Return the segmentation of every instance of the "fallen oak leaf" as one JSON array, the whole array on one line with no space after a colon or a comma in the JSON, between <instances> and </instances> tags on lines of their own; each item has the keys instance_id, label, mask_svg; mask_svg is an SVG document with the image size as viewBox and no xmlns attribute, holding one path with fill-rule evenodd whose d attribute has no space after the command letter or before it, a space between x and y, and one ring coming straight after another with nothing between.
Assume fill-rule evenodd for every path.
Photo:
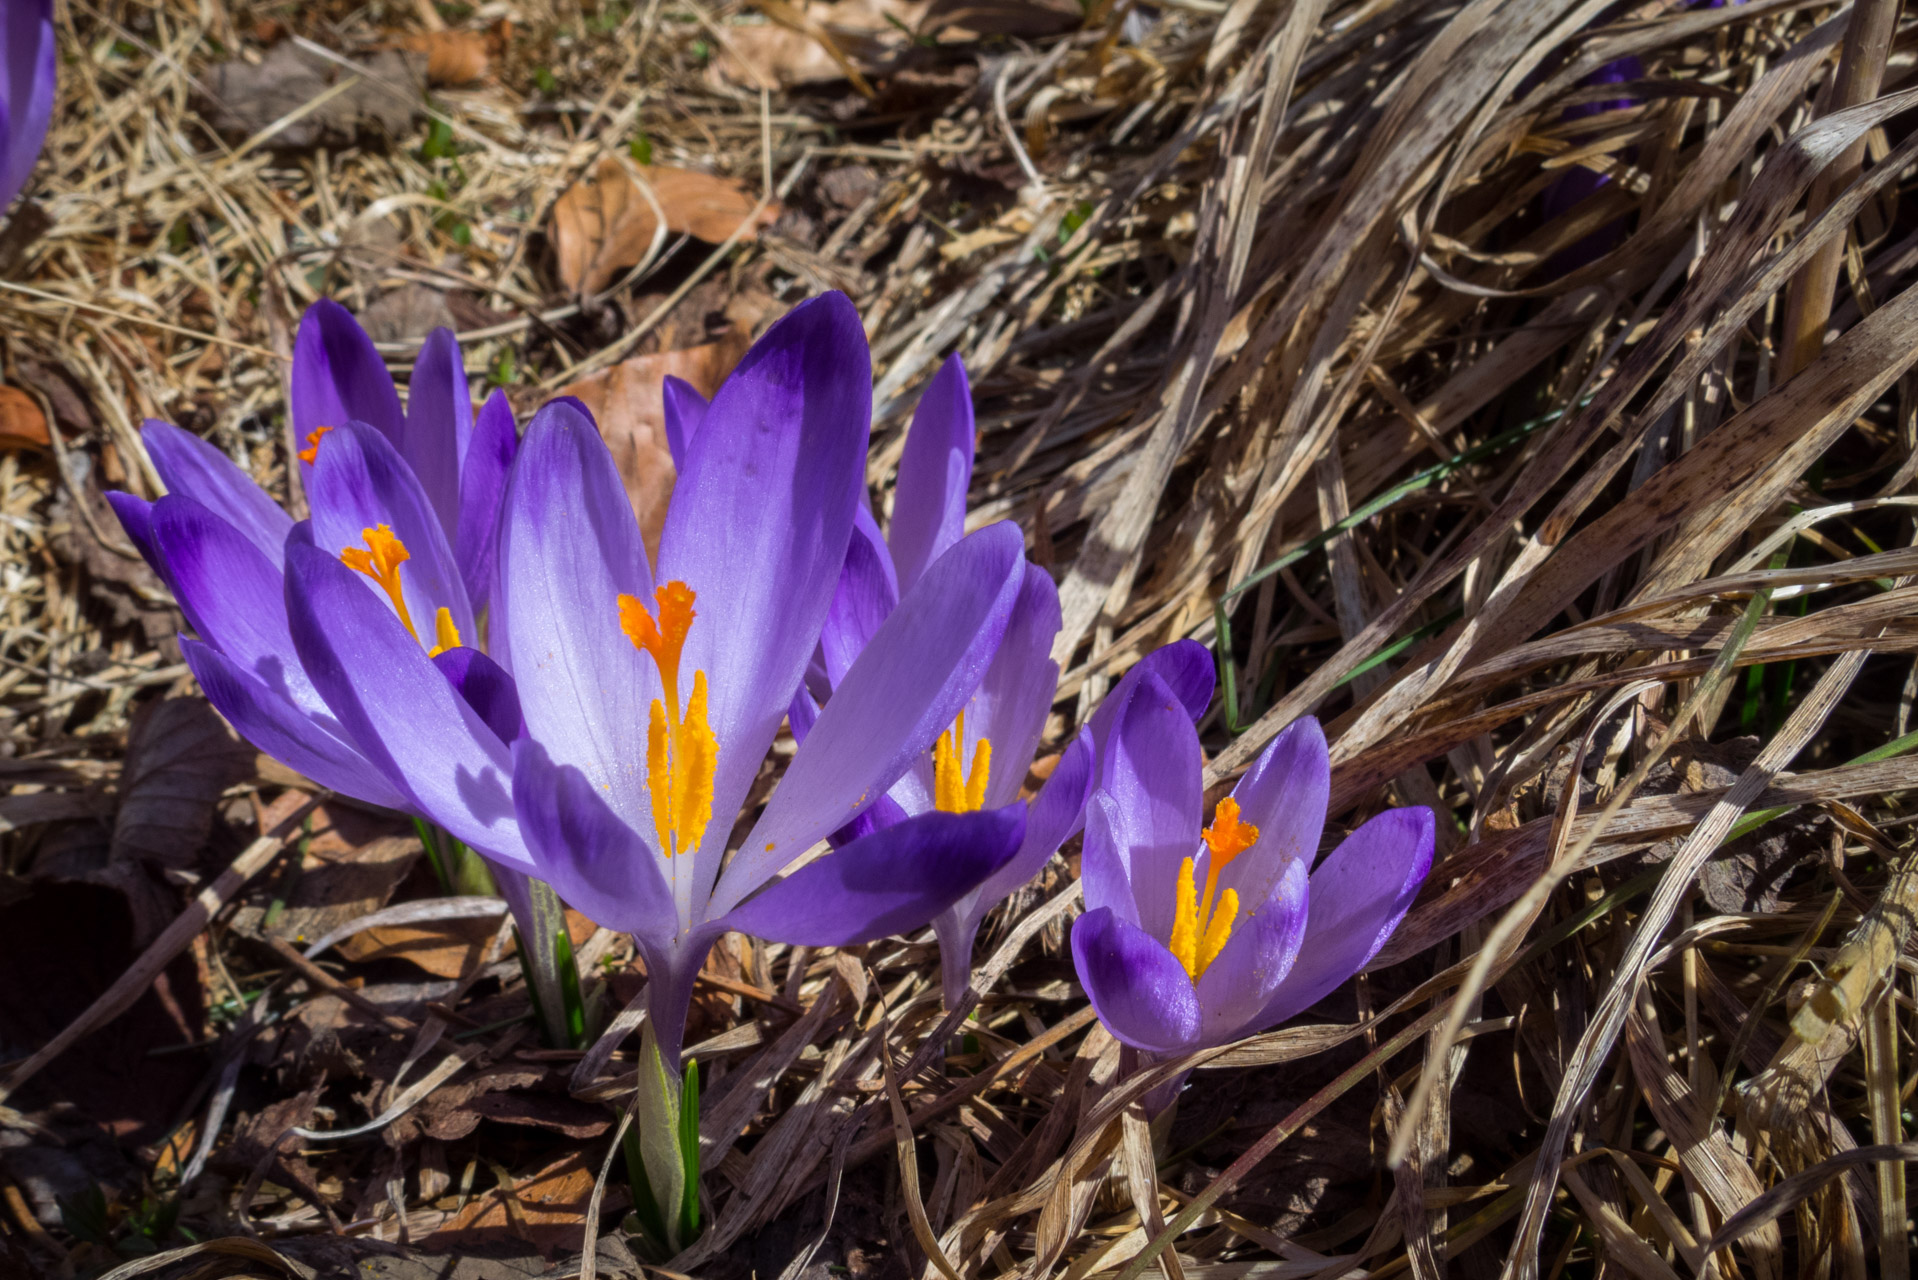
<instances>
[{"instance_id":1,"label":"fallen oak leaf","mask_svg":"<svg viewBox=\"0 0 1918 1280\"><path fill-rule=\"evenodd\" d=\"M554 205L552 224L560 276L567 288L581 297L602 292L619 272L644 262L662 228L669 234L686 234L710 243L723 243L753 217L757 203L735 179L667 166L632 165L607 156L594 171L570 187ZM779 205L769 203L743 232L748 240L779 215Z\"/></svg>"}]
</instances>

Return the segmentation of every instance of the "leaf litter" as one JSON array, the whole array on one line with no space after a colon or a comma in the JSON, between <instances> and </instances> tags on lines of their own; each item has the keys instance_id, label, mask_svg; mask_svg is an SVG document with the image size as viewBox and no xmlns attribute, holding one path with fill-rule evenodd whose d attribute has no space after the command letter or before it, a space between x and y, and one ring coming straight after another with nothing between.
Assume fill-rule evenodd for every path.
<instances>
[{"instance_id":1,"label":"leaf litter","mask_svg":"<svg viewBox=\"0 0 1918 1280\"><path fill-rule=\"evenodd\" d=\"M1214 645L1226 688L1203 728L1220 786L1297 714L1319 714L1333 746L1334 839L1389 803L1438 809L1441 857L1419 903L1372 968L1300 1021L1199 1062L1166 1136L1141 1133L1063 948L1076 903L1074 848L985 928L977 1020L944 1031L929 936L824 953L732 939L702 974L690 1049L701 1064L707 1231L672 1267L699 1276L1142 1275L1906 1275L1913 759L1914 271L1911 19L1879 0L1827 12L1787 0L1716 6L1364 0L1040 6L863 3L543 6L72 6L61 14L61 106L5 255L0 451L0 909L10 991L0 1003L0 1259L51 1274L413 1273L560 1274L589 1242L598 1275L640 1274L621 1238L622 1181L598 1184L637 1046L540 1050L497 904L439 897L412 838L235 745L203 707L170 641L179 617L101 503L106 488L156 492L136 431L149 414L188 426L296 504L283 404L293 321L319 295L353 307L402 370L432 324L457 327L476 395L500 385L522 410L561 390L592 404L643 517L671 500L657 386L670 373L710 392L765 323L820 288L851 292L875 344L874 500L883 514L917 388L956 349L975 380L980 432L971 522L1017 519L1066 603L1055 747L1139 655L1183 635ZM644 982L631 944L582 920L573 938L605 1022ZM1544 193L1582 170L1608 179L1555 213ZM1624 87L1585 81L1623 57L1639 63Z\"/></svg>"}]
</instances>

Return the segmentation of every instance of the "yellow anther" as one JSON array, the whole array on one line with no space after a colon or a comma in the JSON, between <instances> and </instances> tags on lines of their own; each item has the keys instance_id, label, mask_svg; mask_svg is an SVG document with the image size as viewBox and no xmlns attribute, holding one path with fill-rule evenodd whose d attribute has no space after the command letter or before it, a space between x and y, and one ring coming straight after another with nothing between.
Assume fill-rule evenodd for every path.
<instances>
[{"instance_id":1,"label":"yellow anther","mask_svg":"<svg viewBox=\"0 0 1918 1280\"><path fill-rule=\"evenodd\" d=\"M363 529L364 548L350 547L342 549L340 557L346 566L370 577L384 589L409 634L418 640L418 634L410 617L399 575L399 566L410 558L410 553L386 524Z\"/></svg>"},{"instance_id":2,"label":"yellow anther","mask_svg":"<svg viewBox=\"0 0 1918 1280\"><path fill-rule=\"evenodd\" d=\"M436 657L447 650L461 646L462 639L448 607L440 606L436 614L436 644L429 652L429 657Z\"/></svg>"},{"instance_id":3,"label":"yellow anther","mask_svg":"<svg viewBox=\"0 0 1918 1280\"><path fill-rule=\"evenodd\" d=\"M933 747L935 807L943 812L968 812L984 807L986 787L990 772L991 746L989 739L982 738L975 744L970 769L963 768L964 716L963 710L951 729L941 734Z\"/></svg>"},{"instance_id":4,"label":"yellow anther","mask_svg":"<svg viewBox=\"0 0 1918 1280\"><path fill-rule=\"evenodd\" d=\"M1241 822L1238 803L1229 797L1219 802L1213 823L1201 834L1208 851L1206 882L1203 896L1197 889L1194 858L1183 859L1175 889L1175 915L1168 947L1194 981L1198 980L1223 949L1230 936L1240 907L1237 892L1229 887L1214 901L1220 871L1239 855L1254 845L1260 836L1257 826Z\"/></svg>"},{"instance_id":5,"label":"yellow anther","mask_svg":"<svg viewBox=\"0 0 1918 1280\"><path fill-rule=\"evenodd\" d=\"M638 598L621 593L617 602L622 629L637 649L650 655L660 672L665 698L654 700L650 710L647 755L649 793L659 842L668 857L697 850L711 816L718 744L708 722L705 671L695 670L691 695L682 716L678 695L678 668L686 636L695 617L695 594L685 583L674 580L654 592L659 611L657 621Z\"/></svg>"},{"instance_id":6,"label":"yellow anther","mask_svg":"<svg viewBox=\"0 0 1918 1280\"><path fill-rule=\"evenodd\" d=\"M334 429L330 426L320 426L306 437L306 448L299 450L297 455L302 462L312 466L316 461L320 438Z\"/></svg>"}]
</instances>

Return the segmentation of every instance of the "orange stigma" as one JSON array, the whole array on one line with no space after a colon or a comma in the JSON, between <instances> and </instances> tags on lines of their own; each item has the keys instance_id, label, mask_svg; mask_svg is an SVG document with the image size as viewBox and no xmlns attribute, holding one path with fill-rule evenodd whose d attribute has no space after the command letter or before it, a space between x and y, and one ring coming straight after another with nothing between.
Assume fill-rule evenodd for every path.
<instances>
[{"instance_id":1,"label":"orange stigma","mask_svg":"<svg viewBox=\"0 0 1918 1280\"><path fill-rule=\"evenodd\" d=\"M679 665L686 637L697 614L693 608L697 595L682 581L671 581L656 588L657 620L637 597L621 593L617 599L621 629L637 649L651 656L660 674L665 698L653 700L649 722L647 758L648 786L659 845L669 858L698 849L711 816L718 744L707 719L708 694L705 671L695 670L691 695L682 712L678 692Z\"/></svg>"},{"instance_id":2,"label":"orange stigma","mask_svg":"<svg viewBox=\"0 0 1918 1280\"><path fill-rule=\"evenodd\" d=\"M962 762L965 733L965 715L961 710L953 727L940 735L933 749L935 806L939 811L958 813L971 812L983 807L991 757L991 742L983 737L975 745L970 770Z\"/></svg>"},{"instance_id":3,"label":"orange stigma","mask_svg":"<svg viewBox=\"0 0 1918 1280\"><path fill-rule=\"evenodd\" d=\"M320 426L306 437L306 448L299 450L297 455L302 462L312 466L316 461L319 443L323 436L335 428L329 426Z\"/></svg>"},{"instance_id":4,"label":"orange stigma","mask_svg":"<svg viewBox=\"0 0 1918 1280\"><path fill-rule=\"evenodd\" d=\"M1209 854L1204 895L1197 891L1194 858L1184 858L1175 887L1177 897L1173 929L1168 947L1196 983L1223 948L1230 935L1240 905L1235 890L1228 888L1214 901L1220 871L1237 856L1253 846L1260 836L1258 827L1241 821L1237 801L1229 796L1219 802L1212 824L1201 834Z\"/></svg>"},{"instance_id":5,"label":"orange stigma","mask_svg":"<svg viewBox=\"0 0 1918 1280\"><path fill-rule=\"evenodd\" d=\"M410 553L386 524L363 529L364 548L348 547L341 550L340 557L346 566L370 577L384 589L406 629L418 641L418 634L410 617L399 575L399 566L410 558Z\"/></svg>"}]
</instances>

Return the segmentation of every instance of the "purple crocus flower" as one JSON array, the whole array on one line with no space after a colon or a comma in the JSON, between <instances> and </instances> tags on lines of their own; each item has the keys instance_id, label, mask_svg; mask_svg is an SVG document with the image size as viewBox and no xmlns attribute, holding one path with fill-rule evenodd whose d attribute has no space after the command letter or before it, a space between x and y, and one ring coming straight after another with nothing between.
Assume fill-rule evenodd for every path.
<instances>
[{"instance_id":1,"label":"purple crocus flower","mask_svg":"<svg viewBox=\"0 0 1918 1280\"><path fill-rule=\"evenodd\" d=\"M9 205L27 182L40 154L52 114L56 85L57 52L50 0L8 0L0 24L0 40L4 40L4 50L0 52L0 74L6 78L0 88L0 210Z\"/></svg>"},{"instance_id":2,"label":"purple crocus flower","mask_svg":"<svg viewBox=\"0 0 1918 1280\"><path fill-rule=\"evenodd\" d=\"M1102 752L1101 785L1089 804L1082 867L1087 913L1074 923L1071 946L1081 984L1106 1027L1121 1041L1149 1055L1167 1057L1240 1039L1290 1018L1323 998L1366 964L1396 928L1430 868L1434 817L1424 807L1389 810L1364 823L1312 871L1329 797L1329 757L1321 729L1311 717L1294 722L1271 743L1204 827L1202 812L1202 753L1187 705L1159 674L1147 674L1126 694Z\"/></svg>"},{"instance_id":3,"label":"purple crocus flower","mask_svg":"<svg viewBox=\"0 0 1918 1280\"><path fill-rule=\"evenodd\" d=\"M1024 806L932 813L866 833L774 880L828 835L860 817L957 716L998 650L1024 586L1023 537L1005 524L962 540L921 574L871 636L800 745L759 819L728 857L729 838L822 634L859 508L870 415L870 357L858 317L844 295L830 294L796 307L754 346L709 405L669 390L669 428L682 464L653 569L608 452L585 414L563 402L543 409L529 428L507 495L501 551L502 604L527 733L512 747L513 791L520 829L540 875L595 921L632 933L649 967L649 1012L663 1056L675 1067L693 982L711 942L728 929L801 945L848 945L919 927L1001 867L1021 846Z\"/></svg>"},{"instance_id":4,"label":"purple crocus flower","mask_svg":"<svg viewBox=\"0 0 1918 1280\"><path fill-rule=\"evenodd\" d=\"M1610 183L1611 177L1577 164L1547 187L1540 198L1544 220L1551 221L1565 214ZM1625 235L1622 220L1598 229L1555 257L1551 266L1562 271L1589 265L1617 246ZM1604 64L1580 82L1582 88L1628 83L1644 77L1644 68L1636 57L1628 57ZM1626 109L1637 103L1630 96L1575 105L1563 111L1562 119L1569 121Z\"/></svg>"},{"instance_id":5,"label":"purple crocus flower","mask_svg":"<svg viewBox=\"0 0 1918 1280\"><path fill-rule=\"evenodd\" d=\"M414 731L431 733L448 720L511 717L511 681L485 651L484 612L496 549L496 515L517 442L511 409L497 393L474 418L454 336L443 328L429 338L414 367L406 412L372 342L343 308L324 300L309 309L296 336L290 415L305 446L297 455L313 515L299 524L220 450L175 426L149 420L141 435L170 493L151 504L125 492L109 495L127 533L173 590L197 638L181 638L182 653L215 707L257 747L330 790L431 819L511 873L501 886L517 907L529 863L515 831L490 821L502 807L477 777L463 780L475 803L450 806L397 763L390 741L366 712L355 681L397 678L389 648L402 647L433 671L436 719L419 719ZM340 601L316 601L320 588L301 590L304 579L340 589ZM344 626L376 621L369 647Z\"/></svg>"}]
</instances>

